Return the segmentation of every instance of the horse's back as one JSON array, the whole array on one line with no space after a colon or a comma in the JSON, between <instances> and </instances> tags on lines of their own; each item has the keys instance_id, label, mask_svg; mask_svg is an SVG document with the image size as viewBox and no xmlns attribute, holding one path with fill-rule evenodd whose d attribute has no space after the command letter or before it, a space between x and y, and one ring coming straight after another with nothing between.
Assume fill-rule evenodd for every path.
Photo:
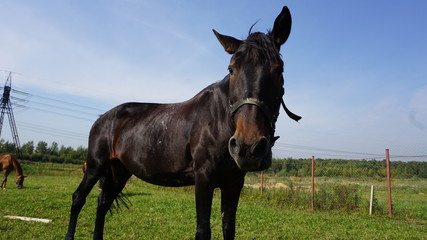
<instances>
[{"instance_id":1,"label":"horse's back","mask_svg":"<svg viewBox=\"0 0 427 240\"><path fill-rule=\"evenodd\" d=\"M143 120L145 115L153 109L154 109L161 104L145 103L137 103L132 102L119 105L108 111L99 117L94 123L90 131L88 148L89 152L89 155L102 155L107 154L111 158L115 158L114 147L117 142L122 139L123 129L133 123ZM90 157L88 160L90 166Z\"/></svg>"},{"instance_id":2,"label":"horse's back","mask_svg":"<svg viewBox=\"0 0 427 240\"><path fill-rule=\"evenodd\" d=\"M187 103L168 104L146 103L126 103L116 107L102 115L94 124L91 131L89 139L89 149L88 165L92 161L118 159L131 173L144 180L158 185L177 186L194 184L194 179L190 153L189 152L189 138L191 126L188 122L188 112L182 113L188 105Z\"/></svg>"}]
</instances>

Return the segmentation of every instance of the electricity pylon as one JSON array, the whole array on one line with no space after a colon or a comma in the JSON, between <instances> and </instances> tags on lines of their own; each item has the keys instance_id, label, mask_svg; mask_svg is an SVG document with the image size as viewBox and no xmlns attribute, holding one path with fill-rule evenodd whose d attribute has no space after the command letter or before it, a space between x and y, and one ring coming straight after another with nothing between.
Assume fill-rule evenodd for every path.
<instances>
[{"instance_id":1,"label":"electricity pylon","mask_svg":"<svg viewBox=\"0 0 427 240\"><path fill-rule=\"evenodd\" d=\"M0 117L0 137L3 124L4 114L7 113L14 143L15 145L16 153L21 159L22 155L20 149L20 145L19 138L14 118L11 101L10 102L11 82L12 80L11 73L9 73L8 77L4 86L4 90L3 95L0 101L1 114Z\"/></svg>"}]
</instances>

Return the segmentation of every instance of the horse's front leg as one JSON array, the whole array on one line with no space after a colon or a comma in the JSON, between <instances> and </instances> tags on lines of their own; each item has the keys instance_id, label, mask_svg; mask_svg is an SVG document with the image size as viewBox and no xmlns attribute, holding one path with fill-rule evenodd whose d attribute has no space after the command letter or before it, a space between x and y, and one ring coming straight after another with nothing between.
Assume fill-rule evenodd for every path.
<instances>
[{"instance_id":1,"label":"horse's front leg","mask_svg":"<svg viewBox=\"0 0 427 240\"><path fill-rule=\"evenodd\" d=\"M214 188L208 184L204 181L202 182L196 183L195 190L197 221L196 240L210 240L211 238L210 220L212 203L213 194Z\"/></svg>"},{"instance_id":2,"label":"horse's front leg","mask_svg":"<svg viewBox=\"0 0 427 240\"><path fill-rule=\"evenodd\" d=\"M9 173L10 172L6 169L4 169L3 172L3 180L1 185L0 188L6 189L7 178Z\"/></svg>"},{"instance_id":3,"label":"horse's front leg","mask_svg":"<svg viewBox=\"0 0 427 240\"><path fill-rule=\"evenodd\" d=\"M244 182L244 178L239 178L234 182L221 187L221 202L222 222L223 236L224 240L233 240L235 236L235 231L236 213L241 190L243 187Z\"/></svg>"}]
</instances>

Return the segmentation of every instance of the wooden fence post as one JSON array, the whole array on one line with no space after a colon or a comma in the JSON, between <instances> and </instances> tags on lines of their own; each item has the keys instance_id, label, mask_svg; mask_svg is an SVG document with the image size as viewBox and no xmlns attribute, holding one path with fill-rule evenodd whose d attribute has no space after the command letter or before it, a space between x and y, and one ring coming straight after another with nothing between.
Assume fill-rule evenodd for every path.
<instances>
[{"instance_id":1,"label":"wooden fence post","mask_svg":"<svg viewBox=\"0 0 427 240\"><path fill-rule=\"evenodd\" d=\"M315 164L314 160L315 160L314 156L312 156L312 165L311 169L312 173L311 180L311 206L312 210L315 210L315 206L314 201L315 194L314 177L315 168L314 165L315 167L314 163Z\"/></svg>"},{"instance_id":2,"label":"wooden fence post","mask_svg":"<svg viewBox=\"0 0 427 240\"><path fill-rule=\"evenodd\" d=\"M374 195L374 185L371 185L370 201L369 208L369 215L372 215L373 211L373 207Z\"/></svg>"},{"instance_id":3,"label":"wooden fence post","mask_svg":"<svg viewBox=\"0 0 427 240\"><path fill-rule=\"evenodd\" d=\"M261 183L260 190L261 196L263 194L264 184L264 171L261 171Z\"/></svg>"},{"instance_id":4,"label":"wooden fence post","mask_svg":"<svg viewBox=\"0 0 427 240\"><path fill-rule=\"evenodd\" d=\"M391 218L392 214L392 203L391 186L391 182L390 165L390 160L389 149L386 149L386 169L387 181L388 199L388 214Z\"/></svg>"}]
</instances>

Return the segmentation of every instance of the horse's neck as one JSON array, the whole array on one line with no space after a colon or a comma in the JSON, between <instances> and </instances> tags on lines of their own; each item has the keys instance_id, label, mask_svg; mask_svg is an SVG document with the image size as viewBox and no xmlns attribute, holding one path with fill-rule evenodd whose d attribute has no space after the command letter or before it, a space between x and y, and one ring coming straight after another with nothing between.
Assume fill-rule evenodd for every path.
<instances>
[{"instance_id":1,"label":"horse's neck","mask_svg":"<svg viewBox=\"0 0 427 240\"><path fill-rule=\"evenodd\" d=\"M11 160L14 168L16 172L16 176L22 176L23 174L22 168L21 167L19 163L16 158L12 157L11 156Z\"/></svg>"},{"instance_id":2,"label":"horse's neck","mask_svg":"<svg viewBox=\"0 0 427 240\"><path fill-rule=\"evenodd\" d=\"M229 115L230 109L229 88L229 75L228 75L221 81L216 83L215 86L214 94L217 96L213 97L216 99L215 104L215 108L216 106L219 110L217 111L222 111L224 112L223 116L227 119L224 120L224 127L231 127L232 123L232 119Z\"/></svg>"},{"instance_id":3,"label":"horse's neck","mask_svg":"<svg viewBox=\"0 0 427 240\"><path fill-rule=\"evenodd\" d=\"M228 104L228 82L229 80L226 76L224 79L218 82L212 84L201 91L196 97L204 94L209 93L211 96L210 100L213 102L209 102L220 108L222 108L226 109Z\"/></svg>"}]
</instances>

